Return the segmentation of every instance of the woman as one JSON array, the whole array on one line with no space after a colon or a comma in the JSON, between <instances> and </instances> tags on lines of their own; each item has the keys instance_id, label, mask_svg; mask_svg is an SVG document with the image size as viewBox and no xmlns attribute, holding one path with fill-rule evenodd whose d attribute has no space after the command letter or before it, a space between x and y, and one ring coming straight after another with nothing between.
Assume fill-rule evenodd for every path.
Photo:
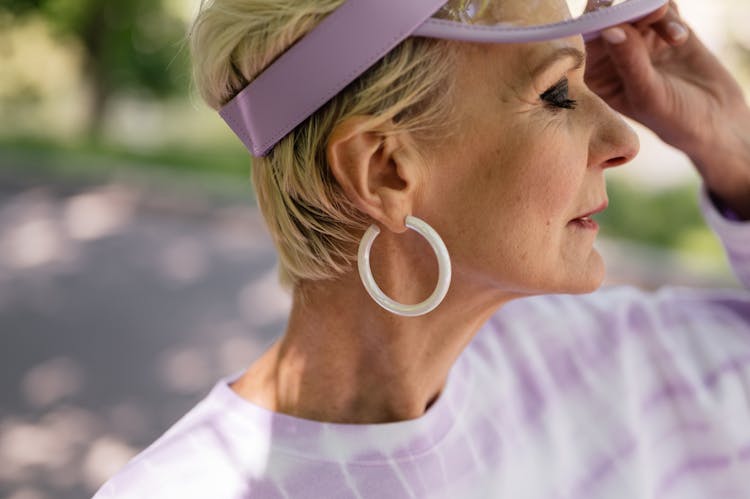
<instances>
[{"instance_id":1,"label":"woman","mask_svg":"<svg viewBox=\"0 0 750 499\"><path fill-rule=\"evenodd\" d=\"M286 334L245 371L222 379L209 395L101 489L96 497L311 497L705 498L750 496L750 374L742 370L750 358L750 297L746 291L702 292L667 288L652 295L627 287L596 291L605 275L602 259L593 247L597 226L588 216L607 207L604 170L627 163L639 152L636 135L612 108L647 124L667 142L689 154L703 179L702 210L726 247L739 279L750 288L750 113L736 82L682 22L674 3L635 23L612 28L586 45L581 35L530 43L480 44L413 37L406 39L304 121L281 133L267 151L251 132L238 133L255 154L253 174L260 206L279 250L282 280L294 294ZM210 106L226 106L287 48L342 5L342 0L215 0L202 8L192 35L198 85ZM529 10L526 0L497 0L476 12L450 1L443 14L503 21L514 17L541 25L559 16L564 2L550 1ZM449 252L450 269L441 258L441 242L425 243L432 227ZM245 126L237 116L226 118L235 131ZM367 281L370 264L381 293ZM361 241L378 235L370 251ZM424 308L398 305L419 303L430 295Z\"/></svg>"}]
</instances>

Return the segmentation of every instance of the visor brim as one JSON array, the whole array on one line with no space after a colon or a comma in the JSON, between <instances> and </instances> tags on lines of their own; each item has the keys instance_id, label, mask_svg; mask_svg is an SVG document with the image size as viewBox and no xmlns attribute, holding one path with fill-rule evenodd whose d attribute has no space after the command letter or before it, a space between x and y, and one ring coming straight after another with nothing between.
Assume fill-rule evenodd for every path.
<instances>
[{"instance_id":1,"label":"visor brim","mask_svg":"<svg viewBox=\"0 0 750 499\"><path fill-rule=\"evenodd\" d=\"M598 10L587 12L576 18L555 23L533 26L520 26L505 23L493 25L472 24L431 17L411 35L417 36L469 42L488 43L519 43L538 42L573 36L582 35L587 41L598 37L602 30L621 24L634 22L652 13L667 4L669 0L628 0L628 1Z\"/></svg>"}]
</instances>

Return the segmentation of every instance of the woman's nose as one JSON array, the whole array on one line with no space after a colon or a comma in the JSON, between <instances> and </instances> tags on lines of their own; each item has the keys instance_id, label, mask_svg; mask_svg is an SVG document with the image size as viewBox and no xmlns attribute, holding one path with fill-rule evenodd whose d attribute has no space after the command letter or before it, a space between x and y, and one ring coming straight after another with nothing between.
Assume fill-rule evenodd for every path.
<instances>
[{"instance_id":1,"label":"woman's nose","mask_svg":"<svg viewBox=\"0 0 750 499\"><path fill-rule=\"evenodd\" d=\"M591 140L590 151L590 166L600 166L604 168L619 166L627 163L636 157L640 149L640 140L634 129L625 121L623 117L603 101L599 99L598 105L601 113L601 119L598 123Z\"/></svg>"}]
</instances>

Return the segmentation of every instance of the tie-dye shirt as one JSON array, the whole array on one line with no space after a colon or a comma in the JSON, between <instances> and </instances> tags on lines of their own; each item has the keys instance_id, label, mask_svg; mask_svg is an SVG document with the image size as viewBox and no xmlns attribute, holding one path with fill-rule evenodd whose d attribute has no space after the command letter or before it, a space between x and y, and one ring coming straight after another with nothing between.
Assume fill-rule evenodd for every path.
<instances>
[{"instance_id":1,"label":"tie-dye shirt","mask_svg":"<svg viewBox=\"0 0 750 499\"><path fill-rule=\"evenodd\" d=\"M744 290L702 290L668 287L651 294L632 287L605 288L589 295L548 295L519 300L506 305L481 329L453 366L441 395L422 417L397 423L362 425L320 423L271 412L238 396L228 386L241 372L220 379L208 395L100 489L95 499L364 498L433 498L592 499L693 499L750 499L750 223L725 220L701 189L701 208L707 221L721 239Z\"/></svg>"}]
</instances>

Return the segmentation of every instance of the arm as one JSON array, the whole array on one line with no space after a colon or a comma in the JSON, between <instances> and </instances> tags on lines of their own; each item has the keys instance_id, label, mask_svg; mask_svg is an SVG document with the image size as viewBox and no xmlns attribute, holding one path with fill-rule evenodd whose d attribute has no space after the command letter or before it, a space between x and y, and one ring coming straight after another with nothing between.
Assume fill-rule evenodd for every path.
<instances>
[{"instance_id":1,"label":"arm","mask_svg":"<svg viewBox=\"0 0 750 499\"><path fill-rule=\"evenodd\" d=\"M713 141L707 140L702 147L698 147L693 151L687 153L701 175L705 185L712 195L712 201L725 215L729 212L733 212L736 221L750 221L750 110L747 106L743 106L745 117L739 120L740 125L726 125L727 129L719 130L717 136ZM735 177L723 172L737 172ZM747 241L748 248L750 248L750 241Z\"/></svg>"},{"instance_id":2,"label":"arm","mask_svg":"<svg viewBox=\"0 0 750 499\"><path fill-rule=\"evenodd\" d=\"M732 220L721 212L721 201L715 196L710 193L704 182L700 192L700 208L707 223L721 240L730 263L738 280L750 291L750 221Z\"/></svg>"}]
</instances>

